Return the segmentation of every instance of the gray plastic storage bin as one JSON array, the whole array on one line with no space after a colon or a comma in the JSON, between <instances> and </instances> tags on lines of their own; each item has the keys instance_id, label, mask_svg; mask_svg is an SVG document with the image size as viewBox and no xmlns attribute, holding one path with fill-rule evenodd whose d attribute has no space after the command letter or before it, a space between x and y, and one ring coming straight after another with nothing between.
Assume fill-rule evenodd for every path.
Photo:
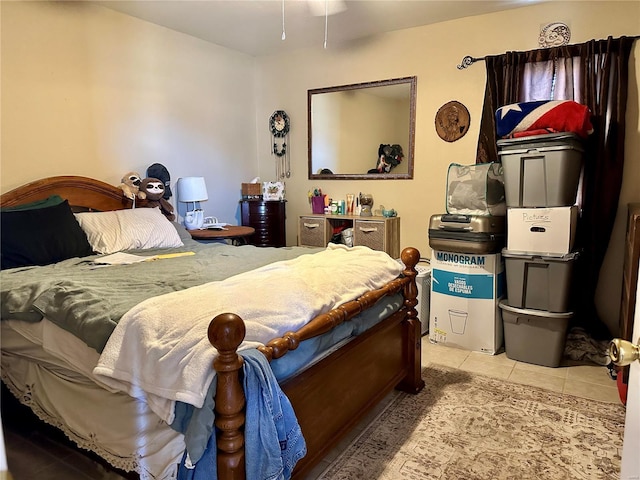
<instances>
[{"instance_id":1,"label":"gray plastic storage bin","mask_svg":"<svg viewBox=\"0 0 640 480\"><path fill-rule=\"evenodd\" d=\"M566 337L569 321L573 316L573 312L557 313L511 307L503 301L498 305L502 310L502 316L504 329L505 351L507 357L514 360L550 367L558 367L561 362L566 341Z\"/></svg>"},{"instance_id":2,"label":"gray plastic storage bin","mask_svg":"<svg viewBox=\"0 0 640 480\"><path fill-rule=\"evenodd\" d=\"M503 248L502 253L505 263L508 303L511 307L542 310L553 312L565 312L569 311L570 289L574 264L579 255L578 252L555 256L540 254L520 252L514 252Z\"/></svg>"},{"instance_id":3,"label":"gray plastic storage bin","mask_svg":"<svg viewBox=\"0 0 640 480\"><path fill-rule=\"evenodd\" d=\"M575 134L568 132L499 140L497 141L498 151L503 167L506 207L541 207L572 206L575 202L582 165L584 150L579 137Z\"/></svg>"}]
</instances>

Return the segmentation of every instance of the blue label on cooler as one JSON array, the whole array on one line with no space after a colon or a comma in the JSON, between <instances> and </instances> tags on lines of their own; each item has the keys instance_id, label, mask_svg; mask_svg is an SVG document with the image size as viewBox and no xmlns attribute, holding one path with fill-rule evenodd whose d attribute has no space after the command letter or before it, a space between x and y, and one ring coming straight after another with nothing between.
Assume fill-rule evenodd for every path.
<instances>
[{"instance_id":1,"label":"blue label on cooler","mask_svg":"<svg viewBox=\"0 0 640 480\"><path fill-rule=\"evenodd\" d=\"M432 273L433 292L439 293L447 295L473 299L494 299L494 275L489 274L475 275L471 275L460 273L455 273L435 269Z\"/></svg>"}]
</instances>

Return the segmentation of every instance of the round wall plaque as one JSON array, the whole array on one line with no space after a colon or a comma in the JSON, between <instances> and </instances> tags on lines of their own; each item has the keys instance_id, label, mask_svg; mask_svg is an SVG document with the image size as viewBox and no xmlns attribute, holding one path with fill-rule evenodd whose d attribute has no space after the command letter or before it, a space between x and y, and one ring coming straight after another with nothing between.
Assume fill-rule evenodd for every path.
<instances>
[{"instance_id":1,"label":"round wall plaque","mask_svg":"<svg viewBox=\"0 0 640 480\"><path fill-rule=\"evenodd\" d=\"M435 119L435 128L437 133L444 141L453 142L459 139L467 133L470 123L470 115L468 110L462 103L455 101L450 101L443 105L436 114Z\"/></svg>"},{"instance_id":2,"label":"round wall plaque","mask_svg":"<svg viewBox=\"0 0 640 480\"><path fill-rule=\"evenodd\" d=\"M539 42L540 47L555 47L569 44L571 36L570 30L567 24L559 22L555 22L546 25L541 29L538 42Z\"/></svg>"}]
</instances>

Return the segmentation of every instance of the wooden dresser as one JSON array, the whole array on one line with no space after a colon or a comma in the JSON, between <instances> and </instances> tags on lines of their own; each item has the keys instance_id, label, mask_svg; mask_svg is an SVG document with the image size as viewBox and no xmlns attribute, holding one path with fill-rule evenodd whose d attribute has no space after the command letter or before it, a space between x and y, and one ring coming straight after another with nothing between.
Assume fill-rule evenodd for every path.
<instances>
[{"instance_id":1,"label":"wooden dresser","mask_svg":"<svg viewBox=\"0 0 640 480\"><path fill-rule=\"evenodd\" d=\"M311 214L299 216L298 228L298 245L305 246L324 247L331 239L335 231L343 227L353 228L353 246L363 245L375 250L384 251L394 258L398 258L400 254L400 217L378 217L374 216L368 217L345 215L334 215Z\"/></svg>"},{"instance_id":2,"label":"wooden dresser","mask_svg":"<svg viewBox=\"0 0 640 480\"><path fill-rule=\"evenodd\" d=\"M242 200L240 203L241 207L241 219L242 225L255 228L255 233L248 238L248 243L257 246L263 246L282 247L286 246L286 231L285 224L286 218L285 209L286 201Z\"/></svg>"}]
</instances>

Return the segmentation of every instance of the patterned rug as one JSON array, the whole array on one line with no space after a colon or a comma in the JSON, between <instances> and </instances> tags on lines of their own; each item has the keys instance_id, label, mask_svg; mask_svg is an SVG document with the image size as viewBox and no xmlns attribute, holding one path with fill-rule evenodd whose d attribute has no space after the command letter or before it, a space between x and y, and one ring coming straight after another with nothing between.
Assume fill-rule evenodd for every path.
<instances>
[{"instance_id":1,"label":"patterned rug","mask_svg":"<svg viewBox=\"0 0 640 480\"><path fill-rule=\"evenodd\" d=\"M423 368L423 377L428 386L418 395L399 393L390 401L388 406L318 479L329 480L377 479L392 480L422 480L431 479L454 480L504 480L619 479L625 411L622 405L593 401L434 365Z\"/></svg>"}]
</instances>

